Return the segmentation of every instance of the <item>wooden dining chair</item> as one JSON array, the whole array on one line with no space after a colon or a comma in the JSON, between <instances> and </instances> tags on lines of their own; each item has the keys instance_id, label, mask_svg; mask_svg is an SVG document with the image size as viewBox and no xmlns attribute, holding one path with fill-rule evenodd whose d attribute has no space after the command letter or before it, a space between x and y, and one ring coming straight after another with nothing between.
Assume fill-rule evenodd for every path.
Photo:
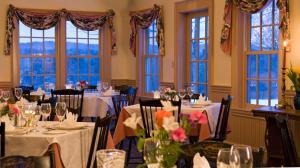
<instances>
[{"instance_id":1,"label":"wooden dining chair","mask_svg":"<svg viewBox=\"0 0 300 168\"><path fill-rule=\"evenodd\" d=\"M1 146L0 147L0 157L4 157L5 155L5 122L1 122L0 129L0 142Z\"/></svg>"},{"instance_id":2,"label":"wooden dining chair","mask_svg":"<svg viewBox=\"0 0 300 168\"><path fill-rule=\"evenodd\" d=\"M57 102L65 102L69 112L71 112L74 114L78 114L78 118L77 121L82 121L83 117L82 116L82 110L84 94L84 90L65 89L60 89L62 90L51 90L51 97L54 98L54 96L57 100Z\"/></svg>"},{"instance_id":3,"label":"wooden dining chair","mask_svg":"<svg viewBox=\"0 0 300 168\"><path fill-rule=\"evenodd\" d=\"M48 151L46 156L30 156L28 157L17 155L0 158L0 167L3 168L55 168L55 162L54 157L55 159L54 152L52 151Z\"/></svg>"},{"instance_id":4,"label":"wooden dining chair","mask_svg":"<svg viewBox=\"0 0 300 168\"><path fill-rule=\"evenodd\" d=\"M118 119L122 109L124 108L122 107L128 106L129 102L127 96L125 95L116 95L112 96L112 98L115 114L111 114L110 116L112 116L112 120L115 122L114 125L114 129L115 129Z\"/></svg>"},{"instance_id":5,"label":"wooden dining chair","mask_svg":"<svg viewBox=\"0 0 300 168\"><path fill-rule=\"evenodd\" d=\"M99 118L101 117L97 117L96 120L93 135L90 150L87 164L87 168L90 168L91 166L94 168L96 168L97 167L95 155L95 151L102 149L106 149L108 136L109 134L109 126L111 121L111 117L109 116L106 117L101 119Z\"/></svg>"},{"instance_id":6,"label":"wooden dining chair","mask_svg":"<svg viewBox=\"0 0 300 168\"><path fill-rule=\"evenodd\" d=\"M138 89L139 88L134 87L130 87L127 89L127 93L128 105L134 105L135 103L136 96Z\"/></svg>"},{"instance_id":7,"label":"wooden dining chair","mask_svg":"<svg viewBox=\"0 0 300 168\"><path fill-rule=\"evenodd\" d=\"M298 158L297 152L292 133L288 126L288 116L286 115L277 115L275 116L277 127L278 125L279 129L282 145L281 144L284 158L284 166L293 167L300 166L300 162Z\"/></svg>"},{"instance_id":8,"label":"wooden dining chair","mask_svg":"<svg viewBox=\"0 0 300 168\"><path fill-rule=\"evenodd\" d=\"M130 86L126 85L118 85L120 86L115 86L115 89L120 91L120 94L127 94L128 92L128 90Z\"/></svg>"}]
</instances>

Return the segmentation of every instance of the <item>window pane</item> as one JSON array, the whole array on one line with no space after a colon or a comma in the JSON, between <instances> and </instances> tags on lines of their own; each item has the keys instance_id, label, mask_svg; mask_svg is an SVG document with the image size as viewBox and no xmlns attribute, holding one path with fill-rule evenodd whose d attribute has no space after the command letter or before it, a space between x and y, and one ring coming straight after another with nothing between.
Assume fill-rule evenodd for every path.
<instances>
[{"instance_id":1,"label":"window pane","mask_svg":"<svg viewBox=\"0 0 300 168\"><path fill-rule=\"evenodd\" d=\"M200 20L200 34L199 32L200 38L205 38L206 32L206 26L205 17L200 17L199 22Z\"/></svg>"},{"instance_id":2,"label":"window pane","mask_svg":"<svg viewBox=\"0 0 300 168\"><path fill-rule=\"evenodd\" d=\"M21 22L19 22L19 35L25 37L23 36L30 37L30 28L25 25Z\"/></svg>"},{"instance_id":3,"label":"window pane","mask_svg":"<svg viewBox=\"0 0 300 168\"><path fill-rule=\"evenodd\" d=\"M76 84L78 81L78 77L74 75L68 75L67 78L67 84Z\"/></svg>"},{"instance_id":4,"label":"window pane","mask_svg":"<svg viewBox=\"0 0 300 168\"><path fill-rule=\"evenodd\" d=\"M32 29L32 37L43 37L43 30Z\"/></svg>"},{"instance_id":5,"label":"window pane","mask_svg":"<svg viewBox=\"0 0 300 168\"><path fill-rule=\"evenodd\" d=\"M33 74L42 74L44 73L44 69L43 64L44 66L43 62L43 58L32 58L33 68Z\"/></svg>"},{"instance_id":6,"label":"window pane","mask_svg":"<svg viewBox=\"0 0 300 168\"><path fill-rule=\"evenodd\" d=\"M262 50L272 50L273 46L272 48L272 26L266 26L268 27L263 27L262 30Z\"/></svg>"},{"instance_id":7,"label":"window pane","mask_svg":"<svg viewBox=\"0 0 300 168\"><path fill-rule=\"evenodd\" d=\"M279 24L279 11L278 6L277 8L275 4L274 18L274 22L275 24Z\"/></svg>"},{"instance_id":8,"label":"window pane","mask_svg":"<svg viewBox=\"0 0 300 168\"><path fill-rule=\"evenodd\" d=\"M279 49L278 45L279 35L279 30L278 26L274 26L274 50L278 50Z\"/></svg>"},{"instance_id":9,"label":"window pane","mask_svg":"<svg viewBox=\"0 0 300 168\"><path fill-rule=\"evenodd\" d=\"M156 39L157 38L153 38L154 44L154 52L153 50L154 55L158 55L159 54L159 50L158 45Z\"/></svg>"},{"instance_id":10,"label":"window pane","mask_svg":"<svg viewBox=\"0 0 300 168\"><path fill-rule=\"evenodd\" d=\"M41 38L32 38L32 54L35 55L42 55L43 53L43 39Z\"/></svg>"},{"instance_id":11,"label":"window pane","mask_svg":"<svg viewBox=\"0 0 300 168\"><path fill-rule=\"evenodd\" d=\"M198 81L197 78L198 63L196 62L191 62L190 67L191 68L190 71L190 82L192 82L193 83Z\"/></svg>"},{"instance_id":12,"label":"window pane","mask_svg":"<svg viewBox=\"0 0 300 168\"><path fill-rule=\"evenodd\" d=\"M90 39L89 42L90 55L93 56L98 56L99 54L99 40L98 39L94 40L95 39Z\"/></svg>"},{"instance_id":13,"label":"window pane","mask_svg":"<svg viewBox=\"0 0 300 168\"><path fill-rule=\"evenodd\" d=\"M256 78L256 55L248 55L247 58L247 77L250 78Z\"/></svg>"},{"instance_id":14,"label":"window pane","mask_svg":"<svg viewBox=\"0 0 300 168\"><path fill-rule=\"evenodd\" d=\"M25 74L30 75L31 73L31 63L30 58L20 58L20 74L23 75Z\"/></svg>"},{"instance_id":15,"label":"window pane","mask_svg":"<svg viewBox=\"0 0 300 168\"><path fill-rule=\"evenodd\" d=\"M56 59L54 58L45 58L45 74L56 74Z\"/></svg>"},{"instance_id":16,"label":"window pane","mask_svg":"<svg viewBox=\"0 0 300 168\"><path fill-rule=\"evenodd\" d=\"M55 39L47 38L43 39L46 41L44 41L45 53L47 55L55 55Z\"/></svg>"},{"instance_id":17,"label":"window pane","mask_svg":"<svg viewBox=\"0 0 300 168\"><path fill-rule=\"evenodd\" d=\"M99 74L100 73L100 69L99 58L90 58L90 70L91 72L89 73L94 74Z\"/></svg>"},{"instance_id":18,"label":"window pane","mask_svg":"<svg viewBox=\"0 0 300 168\"><path fill-rule=\"evenodd\" d=\"M45 30L44 31L44 36L46 37L50 37L54 38L55 36L55 27L52 27L52 28Z\"/></svg>"},{"instance_id":19,"label":"window pane","mask_svg":"<svg viewBox=\"0 0 300 168\"><path fill-rule=\"evenodd\" d=\"M256 104L256 81L254 80L248 80L247 83L247 102L251 104Z\"/></svg>"},{"instance_id":20,"label":"window pane","mask_svg":"<svg viewBox=\"0 0 300 168\"><path fill-rule=\"evenodd\" d=\"M54 75L49 75L45 76L44 80L45 78L45 83L48 82L46 83L50 83L54 84L55 87L56 84L56 76Z\"/></svg>"},{"instance_id":21,"label":"window pane","mask_svg":"<svg viewBox=\"0 0 300 168\"><path fill-rule=\"evenodd\" d=\"M70 74L78 74L78 58L68 58L67 61L68 62L67 69L67 73Z\"/></svg>"},{"instance_id":22,"label":"window pane","mask_svg":"<svg viewBox=\"0 0 300 168\"><path fill-rule=\"evenodd\" d=\"M206 58L206 49L205 40L199 40L199 60L205 60Z\"/></svg>"},{"instance_id":23,"label":"window pane","mask_svg":"<svg viewBox=\"0 0 300 168\"><path fill-rule=\"evenodd\" d=\"M262 24L265 25L271 25L272 23L272 3L269 3L271 4L267 6L262 12Z\"/></svg>"},{"instance_id":24,"label":"window pane","mask_svg":"<svg viewBox=\"0 0 300 168\"><path fill-rule=\"evenodd\" d=\"M198 79L199 81L197 82L206 83L207 81L206 71L207 72L206 62L199 62L198 73L199 74Z\"/></svg>"},{"instance_id":25,"label":"window pane","mask_svg":"<svg viewBox=\"0 0 300 168\"><path fill-rule=\"evenodd\" d=\"M258 55L258 78L261 79L268 79L268 55Z\"/></svg>"},{"instance_id":26,"label":"window pane","mask_svg":"<svg viewBox=\"0 0 300 168\"><path fill-rule=\"evenodd\" d=\"M260 28L251 28L251 33L250 48L253 52L254 51L260 50Z\"/></svg>"},{"instance_id":27,"label":"window pane","mask_svg":"<svg viewBox=\"0 0 300 168\"><path fill-rule=\"evenodd\" d=\"M191 45L191 60L197 60L198 58L197 52L198 46L198 41L196 40L192 40Z\"/></svg>"},{"instance_id":28,"label":"window pane","mask_svg":"<svg viewBox=\"0 0 300 168\"><path fill-rule=\"evenodd\" d=\"M79 80L82 81L88 81L88 76L86 75L82 76L79 76Z\"/></svg>"},{"instance_id":29,"label":"window pane","mask_svg":"<svg viewBox=\"0 0 300 168\"><path fill-rule=\"evenodd\" d=\"M151 64L152 70L152 74L159 75L160 69L160 62L158 57L154 57L156 58L152 58L151 63L152 61L152 66Z\"/></svg>"},{"instance_id":30,"label":"window pane","mask_svg":"<svg viewBox=\"0 0 300 168\"><path fill-rule=\"evenodd\" d=\"M268 82L266 81L258 81L258 104L261 105L268 105Z\"/></svg>"},{"instance_id":31,"label":"window pane","mask_svg":"<svg viewBox=\"0 0 300 168\"><path fill-rule=\"evenodd\" d=\"M88 31L83 30L79 29L78 30L78 38L88 38Z\"/></svg>"},{"instance_id":32,"label":"window pane","mask_svg":"<svg viewBox=\"0 0 300 168\"><path fill-rule=\"evenodd\" d=\"M278 80L278 55L276 54L272 54L274 55L270 55L270 78L274 80Z\"/></svg>"},{"instance_id":33,"label":"window pane","mask_svg":"<svg viewBox=\"0 0 300 168\"><path fill-rule=\"evenodd\" d=\"M30 55L30 38L19 38L19 51L20 55Z\"/></svg>"},{"instance_id":34,"label":"window pane","mask_svg":"<svg viewBox=\"0 0 300 168\"><path fill-rule=\"evenodd\" d=\"M270 94L271 104L269 105L274 106L276 105L274 104L278 104L278 82L276 81L272 81L271 83Z\"/></svg>"},{"instance_id":35,"label":"window pane","mask_svg":"<svg viewBox=\"0 0 300 168\"><path fill-rule=\"evenodd\" d=\"M67 38L76 38L76 27L69 21L66 22L66 28L67 26L66 30L66 34Z\"/></svg>"},{"instance_id":36,"label":"window pane","mask_svg":"<svg viewBox=\"0 0 300 168\"><path fill-rule=\"evenodd\" d=\"M33 83L35 91L36 90L39 88L44 88L44 76L34 76L33 79Z\"/></svg>"},{"instance_id":37,"label":"window pane","mask_svg":"<svg viewBox=\"0 0 300 168\"><path fill-rule=\"evenodd\" d=\"M149 38L148 41L148 54L150 55L154 54L153 49L153 45L154 47L153 41L154 39L153 38Z\"/></svg>"},{"instance_id":38,"label":"window pane","mask_svg":"<svg viewBox=\"0 0 300 168\"><path fill-rule=\"evenodd\" d=\"M196 24L199 22L195 21L198 19L194 18L192 19L191 30L191 36L193 40L194 38L198 37L198 33L199 29L198 26L195 26L200 24Z\"/></svg>"},{"instance_id":39,"label":"window pane","mask_svg":"<svg viewBox=\"0 0 300 168\"><path fill-rule=\"evenodd\" d=\"M20 76L20 85L27 86L31 86L32 84L32 80L31 76Z\"/></svg>"},{"instance_id":40,"label":"window pane","mask_svg":"<svg viewBox=\"0 0 300 168\"><path fill-rule=\"evenodd\" d=\"M90 85L92 85L96 86L98 81L100 81L100 79L99 75L95 75L97 76L90 76Z\"/></svg>"},{"instance_id":41,"label":"window pane","mask_svg":"<svg viewBox=\"0 0 300 168\"><path fill-rule=\"evenodd\" d=\"M76 55L76 39L67 39L66 50L66 55L71 56Z\"/></svg>"},{"instance_id":42,"label":"window pane","mask_svg":"<svg viewBox=\"0 0 300 168\"><path fill-rule=\"evenodd\" d=\"M199 86L198 84L198 92L199 94L203 94L207 95L206 89L206 85L204 85L200 84Z\"/></svg>"},{"instance_id":43,"label":"window pane","mask_svg":"<svg viewBox=\"0 0 300 168\"><path fill-rule=\"evenodd\" d=\"M86 39L78 39L78 55L85 56L83 55L88 55L88 40Z\"/></svg>"},{"instance_id":44,"label":"window pane","mask_svg":"<svg viewBox=\"0 0 300 168\"><path fill-rule=\"evenodd\" d=\"M256 26L260 25L260 13L258 12L259 13L252 14L251 17L251 26Z\"/></svg>"},{"instance_id":45,"label":"window pane","mask_svg":"<svg viewBox=\"0 0 300 168\"><path fill-rule=\"evenodd\" d=\"M99 30L94 30L96 31L89 31L89 38L97 38L98 40L99 36Z\"/></svg>"},{"instance_id":46,"label":"window pane","mask_svg":"<svg viewBox=\"0 0 300 168\"><path fill-rule=\"evenodd\" d=\"M88 58L79 58L79 74L88 74L89 70L88 72Z\"/></svg>"}]
</instances>

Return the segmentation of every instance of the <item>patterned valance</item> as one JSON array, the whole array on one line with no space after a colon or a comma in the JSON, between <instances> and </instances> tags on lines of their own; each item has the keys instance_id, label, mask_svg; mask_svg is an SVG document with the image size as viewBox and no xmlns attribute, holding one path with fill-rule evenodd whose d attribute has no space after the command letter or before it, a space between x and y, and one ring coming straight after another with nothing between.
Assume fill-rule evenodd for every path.
<instances>
[{"instance_id":1,"label":"patterned valance","mask_svg":"<svg viewBox=\"0 0 300 168\"><path fill-rule=\"evenodd\" d=\"M12 47L13 39L13 31L15 28L14 22L14 18L21 22L27 26L34 29L43 30L48 29L57 25L61 18L61 17L65 16L69 20L77 27L84 30L90 31L99 29L106 23L108 24L111 32L111 46L112 54L116 54L116 35L115 30L113 25L113 21L114 11L110 10L102 15L92 16L83 15L75 14L64 9L52 12L43 13L39 13L21 9L15 7L10 4L7 14L6 40L4 51L5 55L9 55Z\"/></svg>"},{"instance_id":2,"label":"patterned valance","mask_svg":"<svg viewBox=\"0 0 300 168\"><path fill-rule=\"evenodd\" d=\"M163 14L162 7L161 7L157 5L153 5L155 6L151 9L146 10L138 12L133 12L130 14L131 18L130 22L131 30L132 31L130 35L130 49L133 53L135 57L136 55L136 36L139 28L146 29L152 24L152 22L156 20L156 24L157 32L156 39L158 44L159 50L160 55L163 56L165 51L164 32Z\"/></svg>"},{"instance_id":3,"label":"patterned valance","mask_svg":"<svg viewBox=\"0 0 300 168\"><path fill-rule=\"evenodd\" d=\"M232 11L233 7L237 7L239 9L243 12L248 14L252 14L258 12L264 8L266 6L274 0L226 0L225 4L223 20L224 20L224 23L221 34L221 48L225 53L230 55L231 53L231 42L232 26L231 28L232 22ZM280 14L280 27L279 27L282 33L283 37L284 40L289 38L289 0L277 0L277 7L279 8Z\"/></svg>"}]
</instances>

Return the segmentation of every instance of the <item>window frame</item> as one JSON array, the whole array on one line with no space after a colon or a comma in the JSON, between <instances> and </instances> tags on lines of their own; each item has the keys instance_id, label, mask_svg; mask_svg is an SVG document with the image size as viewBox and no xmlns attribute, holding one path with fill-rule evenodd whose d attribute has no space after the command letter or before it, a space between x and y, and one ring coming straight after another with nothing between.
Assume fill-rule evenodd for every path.
<instances>
[{"instance_id":1,"label":"window frame","mask_svg":"<svg viewBox=\"0 0 300 168\"><path fill-rule=\"evenodd\" d=\"M271 106L271 82L273 81L277 81L277 85L278 89L277 91L278 97L278 104L280 100L280 93L281 85L280 81L281 77L280 71L281 63L281 47L280 43L281 39L281 33L279 29L278 30L278 50L263 50L262 45L262 28L268 26L272 26L272 48L274 45L274 35L273 33L275 28L273 27L278 26L279 28L279 23L277 24L274 23L274 11L272 11L272 23L270 24L262 24L262 14L260 14L260 25L255 26L251 26L251 14L245 15L244 20L245 20L244 37L245 37L243 57L243 92L244 97L243 100L244 107L247 109L251 109L260 107L265 106ZM266 79L259 79L258 75L258 71L259 55L267 55L268 57L268 78ZM268 105L264 105L258 104L259 102L258 96L259 92L258 83L260 81L268 81ZM251 27L259 27L260 29L260 50L257 50L251 51ZM256 104L252 104L248 103L248 98L247 83L248 79L256 81ZM270 58L272 54L277 54L278 64L278 78L277 80L271 79L270 60ZM254 78L248 78L248 65L247 60L249 55L255 55L256 61L256 77ZM273 7L277 8L276 3L276 2L272 3L274 5ZM278 16L280 19L280 12ZM262 13L262 10L258 12Z\"/></svg>"}]
</instances>

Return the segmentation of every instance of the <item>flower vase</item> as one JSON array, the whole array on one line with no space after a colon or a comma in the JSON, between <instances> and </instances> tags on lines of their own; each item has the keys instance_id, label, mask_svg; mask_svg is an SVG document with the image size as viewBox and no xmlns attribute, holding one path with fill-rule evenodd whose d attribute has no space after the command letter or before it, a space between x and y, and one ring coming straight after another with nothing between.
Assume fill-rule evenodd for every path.
<instances>
[{"instance_id":1,"label":"flower vase","mask_svg":"<svg viewBox=\"0 0 300 168\"><path fill-rule=\"evenodd\" d=\"M294 106L296 110L300 110L300 92L296 92L296 95L294 97Z\"/></svg>"},{"instance_id":2,"label":"flower vase","mask_svg":"<svg viewBox=\"0 0 300 168\"><path fill-rule=\"evenodd\" d=\"M14 117L14 126L17 127L21 127L22 126L21 123L21 115L19 114L15 114Z\"/></svg>"}]
</instances>

